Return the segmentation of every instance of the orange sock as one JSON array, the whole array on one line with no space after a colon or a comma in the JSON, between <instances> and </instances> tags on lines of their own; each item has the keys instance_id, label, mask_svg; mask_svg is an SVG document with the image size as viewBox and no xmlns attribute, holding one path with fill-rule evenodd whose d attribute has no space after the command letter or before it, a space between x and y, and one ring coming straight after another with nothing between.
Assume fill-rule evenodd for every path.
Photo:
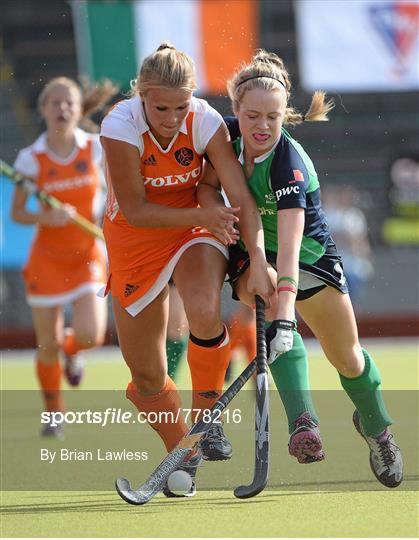
<instances>
[{"instance_id":1,"label":"orange sock","mask_svg":"<svg viewBox=\"0 0 419 540\"><path fill-rule=\"evenodd\" d=\"M188 361L191 373L193 393L192 402L192 408L202 410L211 408L221 394L225 378L225 374L230 360L230 346L228 333L226 329L226 337L220 345L212 348L204 347L198 345L189 340L188 345ZM194 420L196 414L194 411Z\"/></svg>"},{"instance_id":2,"label":"orange sock","mask_svg":"<svg viewBox=\"0 0 419 540\"><path fill-rule=\"evenodd\" d=\"M135 405L139 412L147 414L152 413L169 412L173 413L173 422L169 421L171 415L163 416L163 421L154 423L154 414L150 417L153 421L150 425L159 435L162 439L168 452L175 448L184 435L189 431L184 419L182 411L178 412L181 408L181 402L179 393L175 384L171 378L167 377L165 386L159 393L147 396L140 395L133 381L128 384L126 392L126 397Z\"/></svg>"},{"instance_id":3,"label":"orange sock","mask_svg":"<svg viewBox=\"0 0 419 540\"><path fill-rule=\"evenodd\" d=\"M62 398L60 390L61 384L61 378L62 372L59 360L51 364L43 363L37 357L36 364L36 372L43 394L45 405L45 409L48 411L63 411L64 409Z\"/></svg>"},{"instance_id":4,"label":"orange sock","mask_svg":"<svg viewBox=\"0 0 419 540\"><path fill-rule=\"evenodd\" d=\"M74 355L83 348L76 341L74 336L74 332L73 328L67 327L64 331L64 339L62 348L65 354L69 356L73 356Z\"/></svg>"}]
</instances>

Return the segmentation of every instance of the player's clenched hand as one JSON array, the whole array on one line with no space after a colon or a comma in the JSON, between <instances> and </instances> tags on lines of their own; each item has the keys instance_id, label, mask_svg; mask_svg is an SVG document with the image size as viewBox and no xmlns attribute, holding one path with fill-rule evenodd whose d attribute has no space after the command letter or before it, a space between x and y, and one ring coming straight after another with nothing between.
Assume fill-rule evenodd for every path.
<instances>
[{"instance_id":1,"label":"player's clenched hand","mask_svg":"<svg viewBox=\"0 0 419 540\"><path fill-rule=\"evenodd\" d=\"M203 208L201 209L203 216L202 225L211 232L225 245L227 245L236 243L239 237L239 233L237 229L235 229L235 224L238 223L239 219L235 214L239 211L239 208L229 208L222 206L215 206L213 207Z\"/></svg>"},{"instance_id":2,"label":"player's clenched hand","mask_svg":"<svg viewBox=\"0 0 419 540\"><path fill-rule=\"evenodd\" d=\"M44 211L40 216L39 223L42 225L52 227L62 227L67 225L76 214L76 209L72 206L68 204L64 204L61 208L49 208Z\"/></svg>"},{"instance_id":3,"label":"player's clenched hand","mask_svg":"<svg viewBox=\"0 0 419 540\"><path fill-rule=\"evenodd\" d=\"M295 324L293 321L281 320L274 320L266 331L266 336L268 359L268 364L273 363L278 356L291 350L293 346L293 335L292 330L295 329Z\"/></svg>"},{"instance_id":4,"label":"player's clenched hand","mask_svg":"<svg viewBox=\"0 0 419 540\"><path fill-rule=\"evenodd\" d=\"M247 283L247 289L253 296L258 295L263 299L267 308L270 307L270 298L275 290L267 270L266 260L255 260L251 261L249 269L249 275Z\"/></svg>"}]
</instances>

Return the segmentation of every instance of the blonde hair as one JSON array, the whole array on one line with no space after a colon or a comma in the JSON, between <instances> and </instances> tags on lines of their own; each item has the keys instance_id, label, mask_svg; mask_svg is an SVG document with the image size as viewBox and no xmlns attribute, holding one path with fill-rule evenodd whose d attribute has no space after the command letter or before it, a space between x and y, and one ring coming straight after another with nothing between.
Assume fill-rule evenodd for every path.
<instances>
[{"instance_id":1,"label":"blonde hair","mask_svg":"<svg viewBox=\"0 0 419 540\"><path fill-rule=\"evenodd\" d=\"M60 86L63 86L69 89L75 90L79 98L80 103L82 106L82 94L81 87L73 80L67 77L63 76L59 76L52 79L44 86L41 92L38 97L37 103L39 112L45 104L49 96L54 89Z\"/></svg>"},{"instance_id":2,"label":"blonde hair","mask_svg":"<svg viewBox=\"0 0 419 540\"><path fill-rule=\"evenodd\" d=\"M45 85L38 98L38 110L40 111L45 104L51 92L58 86L63 86L76 91L79 98L82 112L82 117L79 123L81 127L89 131L95 132L99 132L99 126L89 117L93 114L103 110L110 99L118 93L119 87L113 84L111 80L105 79L97 83L92 83L86 78L81 78L81 85L72 79L64 76L60 76L52 79Z\"/></svg>"},{"instance_id":3,"label":"blonde hair","mask_svg":"<svg viewBox=\"0 0 419 540\"><path fill-rule=\"evenodd\" d=\"M170 42L165 42L160 45L155 52L146 57L142 63L137 79L131 82L132 94L136 94L136 91L145 93L150 88L162 87L172 89L182 89L192 91L196 89L196 78L194 61L187 53L177 50Z\"/></svg>"},{"instance_id":4,"label":"blonde hair","mask_svg":"<svg viewBox=\"0 0 419 540\"><path fill-rule=\"evenodd\" d=\"M228 94L232 103L233 112L237 114L242 99L246 91L258 88L270 91L280 88L283 88L286 94L287 105L284 118L284 124L295 125L305 121L327 121L329 112L334 106L333 100L325 101L325 93L321 91L317 91L313 94L311 103L309 108L305 115L302 114L288 104L291 97L291 85L290 78L282 59L274 53L269 53L262 49L258 49L249 64L244 63L240 65L238 69L227 83Z\"/></svg>"}]
</instances>

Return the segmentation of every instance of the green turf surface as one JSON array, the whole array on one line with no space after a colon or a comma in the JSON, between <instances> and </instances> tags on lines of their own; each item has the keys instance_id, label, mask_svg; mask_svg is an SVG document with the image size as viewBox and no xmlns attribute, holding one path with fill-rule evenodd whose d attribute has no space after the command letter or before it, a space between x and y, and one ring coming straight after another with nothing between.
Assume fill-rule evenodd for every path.
<instances>
[{"instance_id":1,"label":"green turf surface","mask_svg":"<svg viewBox=\"0 0 419 540\"><path fill-rule=\"evenodd\" d=\"M392 341L386 340L370 340L363 344L373 357L383 375L383 389L388 390L398 389L402 390L419 388L418 371L419 349L412 339L396 339ZM86 369L86 376L83 382L83 389L125 389L129 378L129 371L122 358L118 348L106 348L87 352L85 356L88 361ZM33 363L34 351L29 351L17 354L12 351L0 351L2 361L0 383L1 389L38 389ZM326 359L318 346L311 346L309 341L307 345L309 356L311 386L313 390L340 389L340 382L336 372ZM178 385L181 389L190 387L190 380L187 366L184 361L179 370ZM236 376L244 366L238 362L234 364L234 372Z\"/></svg>"},{"instance_id":2,"label":"green turf surface","mask_svg":"<svg viewBox=\"0 0 419 540\"><path fill-rule=\"evenodd\" d=\"M3 518L2 535L12 537L138 537L367 537L416 537L417 497L414 492L378 492L346 493L330 492L264 493L254 499L243 501L235 499L229 491L201 492L192 500L168 500L160 495L143 507L129 506L111 492L79 493L8 493Z\"/></svg>"},{"instance_id":3,"label":"green turf surface","mask_svg":"<svg viewBox=\"0 0 419 540\"><path fill-rule=\"evenodd\" d=\"M354 456L338 454L340 436L333 439L334 432L325 422L325 440L328 459L321 464L299 466L286 454L284 430L281 426L280 441L274 432L272 446L271 488L254 499L241 501L234 498L229 481L225 490L200 490L195 498L186 500L169 500L159 495L143 508L126 505L113 491L6 491L2 493L1 537L287 537L417 537L418 530L417 463L412 465L410 456L418 456L412 448L406 458L407 472L404 490L387 490L377 483L368 468L368 453L362 442L350 431L354 441ZM367 346L381 369L385 390L412 390L417 388L417 349L411 342L390 344L382 341ZM124 389L129 372L115 349L111 354L99 351L90 353L84 389ZM37 389L30 352L23 356L4 354L1 375L3 389ZM317 390L339 390L339 380L335 371L317 350L310 353L312 387ZM230 472L246 481L251 478L253 455L252 431L246 429L239 435L244 437L246 470L241 473L233 464L206 464L205 474L219 469L227 480ZM16 455L23 447L28 453L33 441L13 432L5 444L16 444ZM187 367L183 366L180 375L180 387L189 388ZM236 445L236 461L243 448ZM283 477L287 490L276 482ZM354 481L341 482L353 473ZM406 444L401 437L400 443L407 455ZM396 411L398 425L404 421ZM335 427L341 433L346 433L340 425ZM243 367L237 364L234 369L236 373ZM15 418L16 425L26 418ZM341 420L347 426L348 418ZM2 467L8 467L3 458ZM164 455L154 456L157 461ZM343 465L351 463L344 471Z\"/></svg>"}]
</instances>

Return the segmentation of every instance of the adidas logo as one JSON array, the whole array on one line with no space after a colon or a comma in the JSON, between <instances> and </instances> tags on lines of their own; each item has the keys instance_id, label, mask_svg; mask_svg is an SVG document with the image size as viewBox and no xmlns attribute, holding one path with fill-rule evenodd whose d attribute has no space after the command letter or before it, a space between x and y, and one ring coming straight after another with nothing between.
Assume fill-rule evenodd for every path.
<instances>
[{"instance_id":1,"label":"adidas logo","mask_svg":"<svg viewBox=\"0 0 419 540\"><path fill-rule=\"evenodd\" d=\"M139 286L130 284L126 284L124 294L125 297L127 297L134 293L137 289L138 291Z\"/></svg>"},{"instance_id":2,"label":"adidas logo","mask_svg":"<svg viewBox=\"0 0 419 540\"><path fill-rule=\"evenodd\" d=\"M157 162L155 157L152 153L148 158L143 161L143 164L146 165L157 165Z\"/></svg>"}]
</instances>

